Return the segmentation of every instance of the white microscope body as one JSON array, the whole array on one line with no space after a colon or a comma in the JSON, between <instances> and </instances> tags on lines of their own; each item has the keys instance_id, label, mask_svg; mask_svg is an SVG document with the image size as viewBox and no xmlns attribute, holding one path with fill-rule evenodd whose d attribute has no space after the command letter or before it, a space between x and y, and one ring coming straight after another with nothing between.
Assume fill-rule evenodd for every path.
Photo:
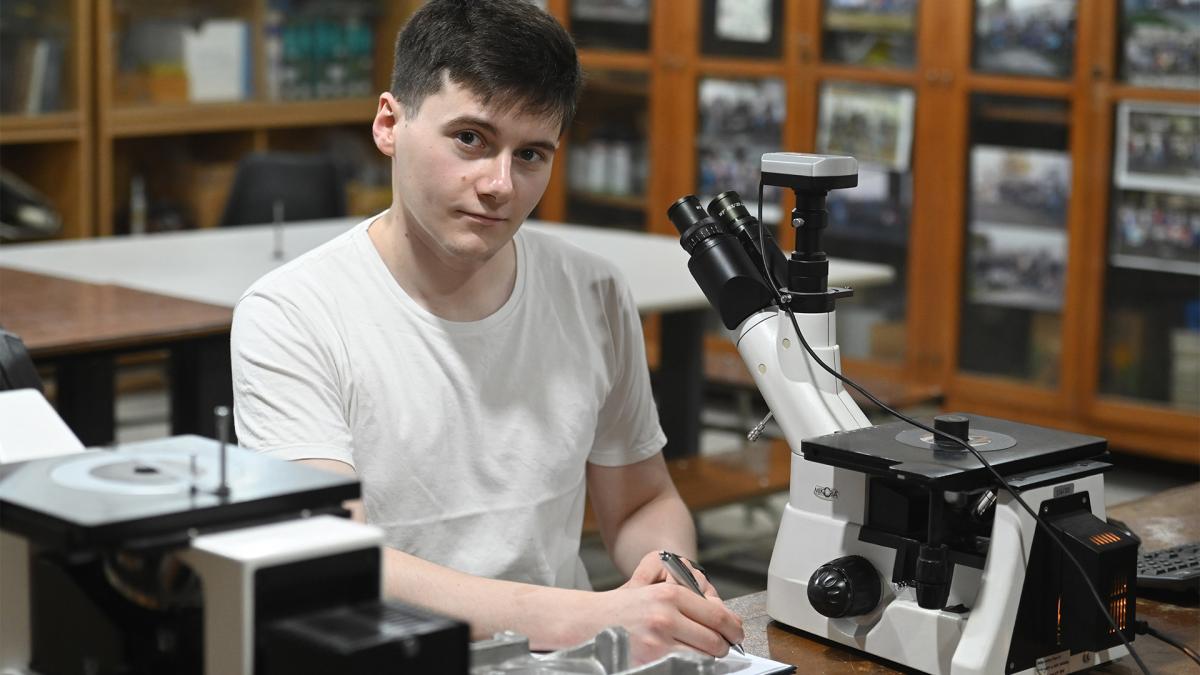
<instances>
[{"instance_id":1,"label":"white microscope body","mask_svg":"<svg viewBox=\"0 0 1200 675\"><path fill-rule=\"evenodd\" d=\"M1007 493L979 486L969 496L990 518L990 530L976 555L949 554L949 576L939 593L942 600L921 602L910 573L926 563L912 560L917 547L894 536L867 533L872 500L910 490L905 474L866 454L862 462L833 459L844 466L806 459L804 447L819 437L839 439L877 431L838 379L817 364L805 349L781 304L788 304L808 344L824 363L841 372L832 299L849 294L845 289L826 289L818 235L824 224L824 193L829 189L855 185L858 165L852 158L770 152L762 157L764 184L790 187L796 191L797 250L786 263L764 228L761 232L735 193L722 193L708 207L709 220L694 197L681 198L668 213L692 259L689 268L733 334L740 354L792 450L790 489L769 568L766 610L773 619L812 634L929 673L953 675L1050 672L1064 673L1087 669L1127 654L1123 645L1078 649L1013 639L1019 620L1038 613L1021 600L1041 590L1025 590L1037 524ZM1023 473L1010 464L1010 481L1035 511L1054 498L1073 498L1079 508L1104 522L1103 463L1078 462L1088 470L1062 470L1060 456L1073 441L1104 449L1103 439L1082 436L1051 447L1045 461L1033 461L1040 453L1024 435L1017 442ZM874 592L855 610L832 616L817 610L811 596L819 568L853 555ZM935 482L956 471L974 471L982 466L963 451L954 470L932 467L939 450L927 436L908 452L927 453L930 461L909 474L929 487L928 521L943 515L939 500L968 496L936 489ZM756 277L747 260L772 290L767 300L749 279ZM1055 435L1060 432L1010 424ZM795 295L809 296L800 303L792 302ZM1057 553L1038 552L1038 560Z\"/></svg>"}]
</instances>

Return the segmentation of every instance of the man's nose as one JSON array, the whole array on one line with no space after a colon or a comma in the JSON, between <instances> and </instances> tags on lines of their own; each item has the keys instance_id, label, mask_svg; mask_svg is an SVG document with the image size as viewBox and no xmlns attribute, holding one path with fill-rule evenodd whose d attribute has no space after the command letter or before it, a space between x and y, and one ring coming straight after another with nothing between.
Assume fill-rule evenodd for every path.
<instances>
[{"instance_id":1,"label":"man's nose","mask_svg":"<svg viewBox=\"0 0 1200 675\"><path fill-rule=\"evenodd\" d=\"M512 197L514 189L512 177L512 158L506 153L500 153L495 157L489 159L478 182L478 190L481 195L486 195L500 202L506 202Z\"/></svg>"}]
</instances>

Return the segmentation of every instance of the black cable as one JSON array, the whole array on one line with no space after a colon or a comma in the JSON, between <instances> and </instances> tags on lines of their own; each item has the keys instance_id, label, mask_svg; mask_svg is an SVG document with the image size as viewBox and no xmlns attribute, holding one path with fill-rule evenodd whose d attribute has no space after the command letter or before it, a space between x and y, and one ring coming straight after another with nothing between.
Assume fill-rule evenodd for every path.
<instances>
[{"instance_id":1,"label":"black cable","mask_svg":"<svg viewBox=\"0 0 1200 675\"><path fill-rule=\"evenodd\" d=\"M1178 649L1194 662L1200 665L1200 655L1194 650L1187 645L1153 628L1146 621L1138 620L1135 623L1135 629L1137 634L1145 634L1156 638Z\"/></svg>"},{"instance_id":2,"label":"black cable","mask_svg":"<svg viewBox=\"0 0 1200 675\"><path fill-rule=\"evenodd\" d=\"M1079 572L1097 605L1108 622L1145 675L1150 675L1150 672L1122 631L1117 625L1083 567L1056 534L1021 497L982 455L967 441L924 424L889 407L857 383L828 366L809 345L800 328L792 310L771 275L767 273L766 278L781 308L789 317L796 334L810 357L826 371L840 381L854 389L891 415L918 428L953 441L967 450L992 474L999 483L1034 519L1037 524L1058 546ZM768 269L763 231L762 212L764 185L760 174L758 201L759 247L764 269Z\"/></svg>"}]
</instances>

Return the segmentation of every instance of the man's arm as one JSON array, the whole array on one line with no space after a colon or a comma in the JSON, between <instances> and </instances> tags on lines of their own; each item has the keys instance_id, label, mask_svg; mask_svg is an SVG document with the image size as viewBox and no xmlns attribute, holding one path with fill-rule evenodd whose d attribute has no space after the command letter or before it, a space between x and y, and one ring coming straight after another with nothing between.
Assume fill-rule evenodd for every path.
<instances>
[{"instance_id":1,"label":"man's arm","mask_svg":"<svg viewBox=\"0 0 1200 675\"><path fill-rule=\"evenodd\" d=\"M681 645L714 655L725 655L728 641L739 642L743 636L739 619L725 608L675 584L661 584L624 588L600 594L489 579L459 572L385 546L383 562L385 594L467 620L471 625L473 639L486 638L501 630L513 630L528 637L534 650L554 650L583 642L610 625L622 625L630 632L635 662L650 661ZM346 475L356 475L352 467L339 461L311 459L300 462ZM355 520L366 522L361 499L346 504Z\"/></svg>"},{"instance_id":2,"label":"man's arm","mask_svg":"<svg viewBox=\"0 0 1200 675\"><path fill-rule=\"evenodd\" d=\"M629 465L610 467L587 464L587 487L603 540L617 568L628 577L632 575L646 554L666 549L688 558L695 558L697 550L695 528L690 514L674 486L661 453Z\"/></svg>"}]
</instances>

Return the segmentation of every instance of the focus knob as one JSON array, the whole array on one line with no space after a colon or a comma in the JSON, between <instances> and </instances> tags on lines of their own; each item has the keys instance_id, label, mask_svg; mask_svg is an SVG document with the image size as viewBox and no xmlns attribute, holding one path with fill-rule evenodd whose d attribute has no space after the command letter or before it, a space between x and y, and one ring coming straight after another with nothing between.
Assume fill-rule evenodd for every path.
<instances>
[{"instance_id":1,"label":"focus knob","mask_svg":"<svg viewBox=\"0 0 1200 675\"><path fill-rule=\"evenodd\" d=\"M819 613L830 618L857 616L871 612L878 605L881 595L879 576L872 564L863 556L847 556L830 561L818 568L809 579L807 591L809 602Z\"/></svg>"}]
</instances>

